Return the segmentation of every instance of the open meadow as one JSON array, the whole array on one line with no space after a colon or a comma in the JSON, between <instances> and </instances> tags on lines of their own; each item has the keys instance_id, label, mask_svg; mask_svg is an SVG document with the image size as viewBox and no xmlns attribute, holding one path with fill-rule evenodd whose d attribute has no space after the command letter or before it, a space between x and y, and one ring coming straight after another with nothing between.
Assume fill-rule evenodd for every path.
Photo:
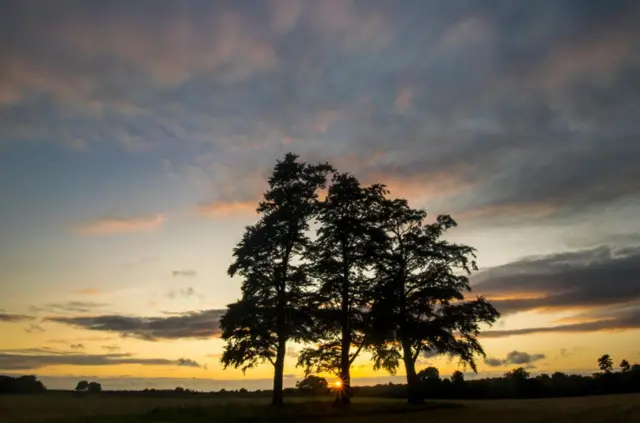
<instances>
[{"instance_id":1,"label":"open meadow","mask_svg":"<svg viewBox=\"0 0 640 423\"><path fill-rule=\"evenodd\" d=\"M105 394L81 396L63 393L51 393L42 395L0 396L0 422L5 423L63 423L165 423L240 422L291 422L314 421L385 423L414 422L452 423L515 422L521 423L534 422L591 423L640 422L640 394L610 395L605 396L522 400L481 400L428 402L425 406L415 407L405 405L404 401L369 398L357 398L348 410L334 408L329 400L291 399L280 409L269 406L266 399L238 399L224 400L207 397L184 398L132 397Z\"/></svg>"}]
</instances>

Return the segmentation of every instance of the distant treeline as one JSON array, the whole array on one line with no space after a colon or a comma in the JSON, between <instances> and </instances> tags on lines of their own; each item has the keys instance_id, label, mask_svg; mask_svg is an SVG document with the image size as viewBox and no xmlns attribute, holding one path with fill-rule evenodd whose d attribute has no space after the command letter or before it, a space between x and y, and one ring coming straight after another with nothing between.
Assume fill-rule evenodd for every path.
<instances>
[{"instance_id":1,"label":"distant treeline","mask_svg":"<svg viewBox=\"0 0 640 423\"><path fill-rule=\"evenodd\" d=\"M28 375L16 377L4 376L0 375L0 394L23 394L40 393L46 391L45 387L41 382L37 380L36 376Z\"/></svg>"},{"instance_id":2,"label":"distant treeline","mask_svg":"<svg viewBox=\"0 0 640 423\"><path fill-rule=\"evenodd\" d=\"M595 395L640 392L640 364L629 365L624 359L619 371L613 371L609 362L603 366L600 358L602 372L591 375L581 375L556 372L550 375L543 374L532 377L526 369L520 367L506 373L501 377L470 380L465 380L463 373L457 371L449 378L440 378L439 371L434 367L429 367L418 372L421 396L426 399L487 399L510 398L536 398ZM233 390L222 389L218 391L202 392L178 387L169 390L149 389L133 391L103 391L100 395L147 396L187 397L194 396L233 398L255 398L271 396L272 390L263 390L249 391L244 388ZM0 376L0 394L16 394L39 393L46 391L45 386L34 376L24 376L18 377ZM288 397L323 396L336 394L323 377L309 376L309 378L297 383L298 388L286 388L282 391ZM362 397L407 398L408 388L406 384L397 384L390 383L371 386L353 386L353 394Z\"/></svg>"},{"instance_id":3,"label":"distant treeline","mask_svg":"<svg viewBox=\"0 0 640 423\"><path fill-rule=\"evenodd\" d=\"M640 392L640 365L634 365L629 371L599 373L589 376L556 372L550 375L543 374L533 377L523 368L515 369L507 373L502 377L479 379L466 381L461 376L442 379L421 375L421 393L424 398L445 399L488 399L511 398L537 398L594 395L636 392ZM406 398L407 392L407 385L388 384L369 387L354 387L354 395L363 396L398 398Z\"/></svg>"}]
</instances>

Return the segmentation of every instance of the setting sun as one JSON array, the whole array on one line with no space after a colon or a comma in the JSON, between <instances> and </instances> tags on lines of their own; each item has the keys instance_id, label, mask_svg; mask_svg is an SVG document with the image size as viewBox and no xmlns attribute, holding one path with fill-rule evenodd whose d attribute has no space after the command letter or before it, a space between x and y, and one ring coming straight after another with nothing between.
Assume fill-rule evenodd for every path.
<instances>
[{"instance_id":1,"label":"setting sun","mask_svg":"<svg viewBox=\"0 0 640 423\"><path fill-rule=\"evenodd\" d=\"M342 384L341 381L336 381L335 383L335 387L338 388L340 388Z\"/></svg>"}]
</instances>

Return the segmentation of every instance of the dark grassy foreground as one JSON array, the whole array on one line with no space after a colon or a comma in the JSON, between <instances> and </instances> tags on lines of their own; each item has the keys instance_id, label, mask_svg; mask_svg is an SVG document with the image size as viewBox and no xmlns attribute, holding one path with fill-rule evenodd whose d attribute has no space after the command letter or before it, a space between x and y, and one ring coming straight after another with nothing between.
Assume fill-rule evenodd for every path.
<instances>
[{"instance_id":1,"label":"dark grassy foreground","mask_svg":"<svg viewBox=\"0 0 640 423\"><path fill-rule=\"evenodd\" d=\"M0 396L0 423L48 422L91 423L172 423L233 422L243 423L300 422L346 422L379 423L422 422L481 423L514 422L523 423L534 422L549 423L554 422L571 423L640 422L640 394L632 394L590 397L523 400L442 401L429 403L422 407L409 407L401 401L370 398L366 399L357 399L349 410L336 409L328 401L291 400L283 409L276 409L267 405L265 400L231 400L225 401L208 398L145 398L104 395L83 396L59 393L29 396Z\"/></svg>"}]
</instances>

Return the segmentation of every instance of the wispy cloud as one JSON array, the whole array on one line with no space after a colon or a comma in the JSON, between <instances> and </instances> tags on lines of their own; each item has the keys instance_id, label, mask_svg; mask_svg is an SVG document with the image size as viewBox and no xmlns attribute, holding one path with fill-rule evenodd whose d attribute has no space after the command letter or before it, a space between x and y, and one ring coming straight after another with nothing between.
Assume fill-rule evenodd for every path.
<instances>
[{"instance_id":1,"label":"wispy cloud","mask_svg":"<svg viewBox=\"0 0 640 423\"><path fill-rule=\"evenodd\" d=\"M16 314L0 313L0 322L14 323L18 322L22 322L32 320L35 318L32 316L24 315L20 314Z\"/></svg>"},{"instance_id":2,"label":"wispy cloud","mask_svg":"<svg viewBox=\"0 0 640 423\"><path fill-rule=\"evenodd\" d=\"M69 302L57 303L50 303L39 306L32 306L30 307L32 311L37 313L42 312L46 312L59 314L74 313L89 313L110 305L106 303L87 301L67 301Z\"/></svg>"},{"instance_id":3,"label":"wispy cloud","mask_svg":"<svg viewBox=\"0 0 640 423\"><path fill-rule=\"evenodd\" d=\"M230 201L216 200L206 203L199 204L197 208L197 214L202 217L208 218L217 217L230 217L245 216L251 214L255 214L257 207L257 201L247 201L243 202L239 201Z\"/></svg>"},{"instance_id":4,"label":"wispy cloud","mask_svg":"<svg viewBox=\"0 0 640 423\"><path fill-rule=\"evenodd\" d=\"M0 369L5 370L34 370L49 366L67 365L82 366L104 366L130 364L158 366L178 366L201 367L196 361L183 358L177 360L173 360L161 358L140 358L132 356L129 354L99 354L55 353L46 350L32 349L28 351L25 350L14 353L9 350L0 350Z\"/></svg>"},{"instance_id":5,"label":"wispy cloud","mask_svg":"<svg viewBox=\"0 0 640 423\"><path fill-rule=\"evenodd\" d=\"M640 302L621 309L612 311L610 314L605 314L584 322L558 325L506 330L493 330L483 331L480 335L484 338L498 338L523 335L528 335L548 333L576 333L599 332L615 332L640 329ZM600 314L596 312L596 317Z\"/></svg>"},{"instance_id":6,"label":"wispy cloud","mask_svg":"<svg viewBox=\"0 0 640 423\"><path fill-rule=\"evenodd\" d=\"M88 296L102 294L103 292L102 290L95 288L85 288L87 289L83 289L76 291L75 290L75 294L82 295L90 295Z\"/></svg>"},{"instance_id":7,"label":"wispy cloud","mask_svg":"<svg viewBox=\"0 0 640 423\"><path fill-rule=\"evenodd\" d=\"M111 345L103 345L101 348L107 351L112 352L119 351L120 349L121 348L117 345L113 344Z\"/></svg>"},{"instance_id":8,"label":"wispy cloud","mask_svg":"<svg viewBox=\"0 0 640 423\"><path fill-rule=\"evenodd\" d=\"M187 287L187 288L180 289L179 291L171 291L167 293L167 297L174 299L178 297L186 298L191 297L197 295L195 289L191 287ZM201 295L198 296L202 297Z\"/></svg>"},{"instance_id":9,"label":"wispy cloud","mask_svg":"<svg viewBox=\"0 0 640 423\"><path fill-rule=\"evenodd\" d=\"M172 272L172 276L177 277L183 277L192 278L197 276L197 272L195 270L191 269L183 269L181 270L175 270Z\"/></svg>"},{"instance_id":10,"label":"wispy cloud","mask_svg":"<svg viewBox=\"0 0 640 423\"><path fill-rule=\"evenodd\" d=\"M107 218L95 220L84 224L76 228L76 233L83 235L106 235L124 233L128 233L151 232L159 229L163 226L166 219L164 215L159 214L148 216L142 216L127 218Z\"/></svg>"},{"instance_id":11,"label":"wispy cloud","mask_svg":"<svg viewBox=\"0 0 640 423\"><path fill-rule=\"evenodd\" d=\"M26 329L25 327L25 332L30 333L41 333L45 332L45 329L41 326L37 324L33 323L31 323Z\"/></svg>"}]
</instances>

